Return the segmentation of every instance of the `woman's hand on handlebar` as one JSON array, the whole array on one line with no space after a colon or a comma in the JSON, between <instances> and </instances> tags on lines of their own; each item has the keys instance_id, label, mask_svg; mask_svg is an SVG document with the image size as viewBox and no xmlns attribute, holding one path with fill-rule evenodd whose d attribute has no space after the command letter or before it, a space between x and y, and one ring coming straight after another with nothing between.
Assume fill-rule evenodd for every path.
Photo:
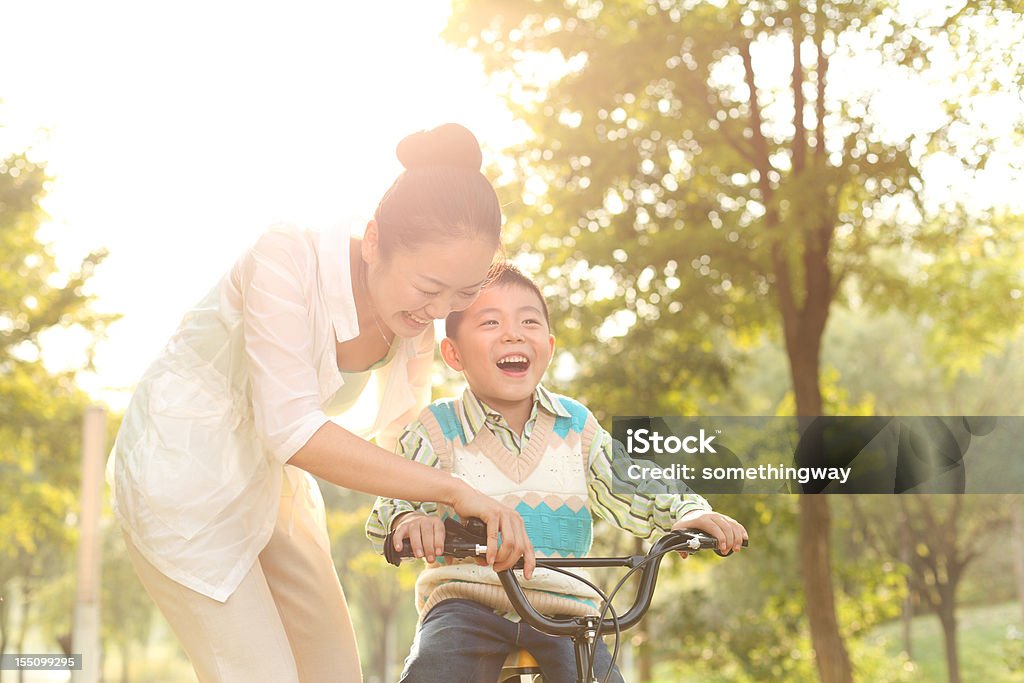
<instances>
[{"instance_id":1,"label":"woman's hand on handlebar","mask_svg":"<svg viewBox=\"0 0 1024 683\"><path fill-rule=\"evenodd\" d=\"M486 562L497 572L513 567L521 556L524 561L524 578L531 579L536 563L533 547L527 535L522 519L515 510L496 501L486 495L467 485L463 494L453 501L452 506L462 519L477 517L487 525L487 545ZM498 537L501 533L501 546L498 548Z\"/></svg>"},{"instance_id":2,"label":"woman's hand on handlebar","mask_svg":"<svg viewBox=\"0 0 1024 683\"><path fill-rule=\"evenodd\" d=\"M429 562L434 562L436 557L440 557L444 553L445 530L441 517L435 515L429 515L419 512L410 512L401 516L395 525L392 536L395 550L401 552L403 545L403 540L408 539L416 558L425 558Z\"/></svg>"},{"instance_id":3,"label":"woman's hand on handlebar","mask_svg":"<svg viewBox=\"0 0 1024 683\"><path fill-rule=\"evenodd\" d=\"M740 551L744 540L748 539L748 534L743 525L727 515L708 510L692 510L682 516L672 527L673 531L681 529L694 529L702 531L716 538L719 552L723 554L728 554ZM686 558L688 553L680 551L680 556Z\"/></svg>"}]
</instances>

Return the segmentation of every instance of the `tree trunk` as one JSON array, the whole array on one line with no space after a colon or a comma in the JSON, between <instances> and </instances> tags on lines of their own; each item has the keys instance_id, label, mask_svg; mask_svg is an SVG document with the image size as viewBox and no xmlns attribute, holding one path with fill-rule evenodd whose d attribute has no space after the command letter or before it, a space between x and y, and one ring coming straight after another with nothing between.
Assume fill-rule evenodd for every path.
<instances>
[{"instance_id":1,"label":"tree trunk","mask_svg":"<svg viewBox=\"0 0 1024 683\"><path fill-rule=\"evenodd\" d=\"M827 496L823 494L799 494L800 536L800 566L812 643L815 651L817 667L821 683L853 683L852 667L839 627L836 611L830 559L830 516ZM820 333L808 339L805 335L787 334L787 344L798 415L810 417L821 415L823 410L818 376L820 345ZM823 330L823 320L818 330Z\"/></svg>"},{"instance_id":2,"label":"tree trunk","mask_svg":"<svg viewBox=\"0 0 1024 683\"><path fill-rule=\"evenodd\" d=\"M952 496L947 514L939 514L933 505L933 495L908 496L908 502L904 507L910 511L909 499L913 499L916 517L912 518L914 535L928 546L928 552L917 554L912 565L910 575L917 593L939 619L943 632L948 678L951 683L959 683L961 679L957 643L956 593L967 567L978 552L972 541L973 533L965 534L966 538L962 538L958 526L961 522L964 496Z\"/></svg>"},{"instance_id":3,"label":"tree trunk","mask_svg":"<svg viewBox=\"0 0 1024 683\"><path fill-rule=\"evenodd\" d=\"M910 577L907 576L905 582L907 593L902 603L901 612L901 625L903 645L903 649L909 659L913 659L912 625L913 613L913 592ZM912 560L913 534L904 508L900 506L899 522L900 528L900 544L899 553L901 562L905 567L909 567Z\"/></svg>"},{"instance_id":4,"label":"tree trunk","mask_svg":"<svg viewBox=\"0 0 1024 683\"><path fill-rule=\"evenodd\" d=\"M24 653L29 620L32 596L28 578L26 579L22 587L21 596L21 612L15 644L16 653ZM18 683L24 683L25 675L24 669L19 668L17 679Z\"/></svg>"},{"instance_id":5,"label":"tree trunk","mask_svg":"<svg viewBox=\"0 0 1024 683\"><path fill-rule=\"evenodd\" d=\"M4 594L0 590L0 655L5 654L7 649L8 635L7 615L9 606L9 602L5 598ZM3 683L4 675L3 670L0 670L0 683ZM4 584L0 584L0 589L2 589Z\"/></svg>"},{"instance_id":6,"label":"tree trunk","mask_svg":"<svg viewBox=\"0 0 1024 683\"><path fill-rule=\"evenodd\" d=\"M945 646L948 677L949 683L961 683L957 643L957 623L954 606L948 602L944 602L939 608L938 614L942 627Z\"/></svg>"},{"instance_id":7,"label":"tree trunk","mask_svg":"<svg viewBox=\"0 0 1024 683\"><path fill-rule=\"evenodd\" d=\"M800 516L800 564L812 641L816 656L816 663L822 683L852 683L851 665L839 628L835 610L835 602L831 572L829 533L829 509L826 496L801 494L799 502Z\"/></svg>"},{"instance_id":8,"label":"tree trunk","mask_svg":"<svg viewBox=\"0 0 1024 683\"><path fill-rule=\"evenodd\" d=\"M640 644L636 651L636 663L637 680L644 683L654 679L654 670L651 643L650 620L642 620L637 626L635 635ZM644 548L643 541L639 538L634 538L634 554L640 555L644 554Z\"/></svg>"},{"instance_id":9,"label":"tree trunk","mask_svg":"<svg viewBox=\"0 0 1024 683\"><path fill-rule=\"evenodd\" d=\"M4 600L2 594L0 594L0 655L6 654L7 642L7 637L6 614L7 604ZM0 669L0 683L3 683L4 677L3 669Z\"/></svg>"},{"instance_id":10,"label":"tree trunk","mask_svg":"<svg viewBox=\"0 0 1024 683\"><path fill-rule=\"evenodd\" d=\"M640 634L643 638L636 650L636 657L635 666L639 680L643 683L648 683L653 680L653 663L650 642L646 631L649 626L643 626L644 632Z\"/></svg>"}]
</instances>

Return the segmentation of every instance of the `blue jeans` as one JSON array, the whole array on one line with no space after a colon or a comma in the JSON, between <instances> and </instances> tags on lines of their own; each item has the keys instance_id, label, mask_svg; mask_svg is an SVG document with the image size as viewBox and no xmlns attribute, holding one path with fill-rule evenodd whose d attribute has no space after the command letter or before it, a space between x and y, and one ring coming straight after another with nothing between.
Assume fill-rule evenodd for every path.
<instances>
[{"instance_id":1,"label":"blue jeans","mask_svg":"<svg viewBox=\"0 0 1024 683\"><path fill-rule=\"evenodd\" d=\"M575 683L577 679L575 655L571 638L544 634L526 624L514 622L494 613L490 608L470 600L450 599L437 604L421 621L399 683L496 683L503 662L508 654L519 648L525 648L534 656L543 671L546 683ZM595 676L600 681L610 665L610 654L603 641L599 641L595 658ZM624 683L617 667L608 680L615 683Z\"/></svg>"}]
</instances>

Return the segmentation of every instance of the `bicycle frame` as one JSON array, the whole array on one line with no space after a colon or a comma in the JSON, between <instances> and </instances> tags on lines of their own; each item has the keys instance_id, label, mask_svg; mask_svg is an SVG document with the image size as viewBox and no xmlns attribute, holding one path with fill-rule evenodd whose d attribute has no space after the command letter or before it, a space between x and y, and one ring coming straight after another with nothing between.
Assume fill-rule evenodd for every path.
<instances>
[{"instance_id":1,"label":"bicycle frame","mask_svg":"<svg viewBox=\"0 0 1024 683\"><path fill-rule=\"evenodd\" d=\"M513 606L523 621L539 631L553 635L570 637L573 643L577 667L577 683L591 683L587 678L592 668L593 645L597 638L608 633L620 633L637 625L645 615L651 604L662 557L674 551L695 552L703 548L714 547L715 539L700 532L680 531L668 534L655 543L647 554L618 557L571 558L539 558L536 566L550 568L577 568L626 567L632 570L643 567L633 604L623 616L611 619L598 616L557 618L545 616L537 611L528 600L512 569L498 572L498 576Z\"/></svg>"}]
</instances>

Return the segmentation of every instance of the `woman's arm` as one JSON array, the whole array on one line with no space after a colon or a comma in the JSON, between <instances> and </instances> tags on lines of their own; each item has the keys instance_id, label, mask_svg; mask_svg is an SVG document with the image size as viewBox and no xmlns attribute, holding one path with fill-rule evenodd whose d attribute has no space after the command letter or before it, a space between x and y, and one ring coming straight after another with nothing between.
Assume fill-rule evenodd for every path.
<instances>
[{"instance_id":1,"label":"woman's arm","mask_svg":"<svg viewBox=\"0 0 1024 683\"><path fill-rule=\"evenodd\" d=\"M438 501L452 506L461 517L477 516L488 524L488 562L505 569L523 555L528 566L533 567L533 553L520 517L511 508L501 505L455 477L406 460L372 444L330 421L321 409L313 338L310 329L309 301L317 295L307 275L318 267L308 249L289 232L273 231L264 234L237 265L246 358L251 381L254 428L272 458L281 463L288 462L337 485L379 495L417 501ZM502 548L498 549L498 533L502 535Z\"/></svg>"},{"instance_id":2,"label":"woman's arm","mask_svg":"<svg viewBox=\"0 0 1024 683\"><path fill-rule=\"evenodd\" d=\"M414 463L378 447L332 422L326 422L311 439L290 458L288 462L336 485L384 497L421 502L430 501L452 506L472 487L461 480L445 472Z\"/></svg>"},{"instance_id":3,"label":"woman's arm","mask_svg":"<svg viewBox=\"0 0 1024 683\"><path fill-rule=\"evenodd\" d=\"M512 566L523 555L527 578L532 574L535 563L534 555L521 518L515 511L483 494L460 479L442 471L407 460L372 444L332 422L326 422L287 462L336 485L386 497L417 501L430 501L449 505L463 518L478 517L487 524L488 536L487 562L498 572ZM501 535L501 547L497 548L499 531Z\"/></svg>"}]
</instances>

